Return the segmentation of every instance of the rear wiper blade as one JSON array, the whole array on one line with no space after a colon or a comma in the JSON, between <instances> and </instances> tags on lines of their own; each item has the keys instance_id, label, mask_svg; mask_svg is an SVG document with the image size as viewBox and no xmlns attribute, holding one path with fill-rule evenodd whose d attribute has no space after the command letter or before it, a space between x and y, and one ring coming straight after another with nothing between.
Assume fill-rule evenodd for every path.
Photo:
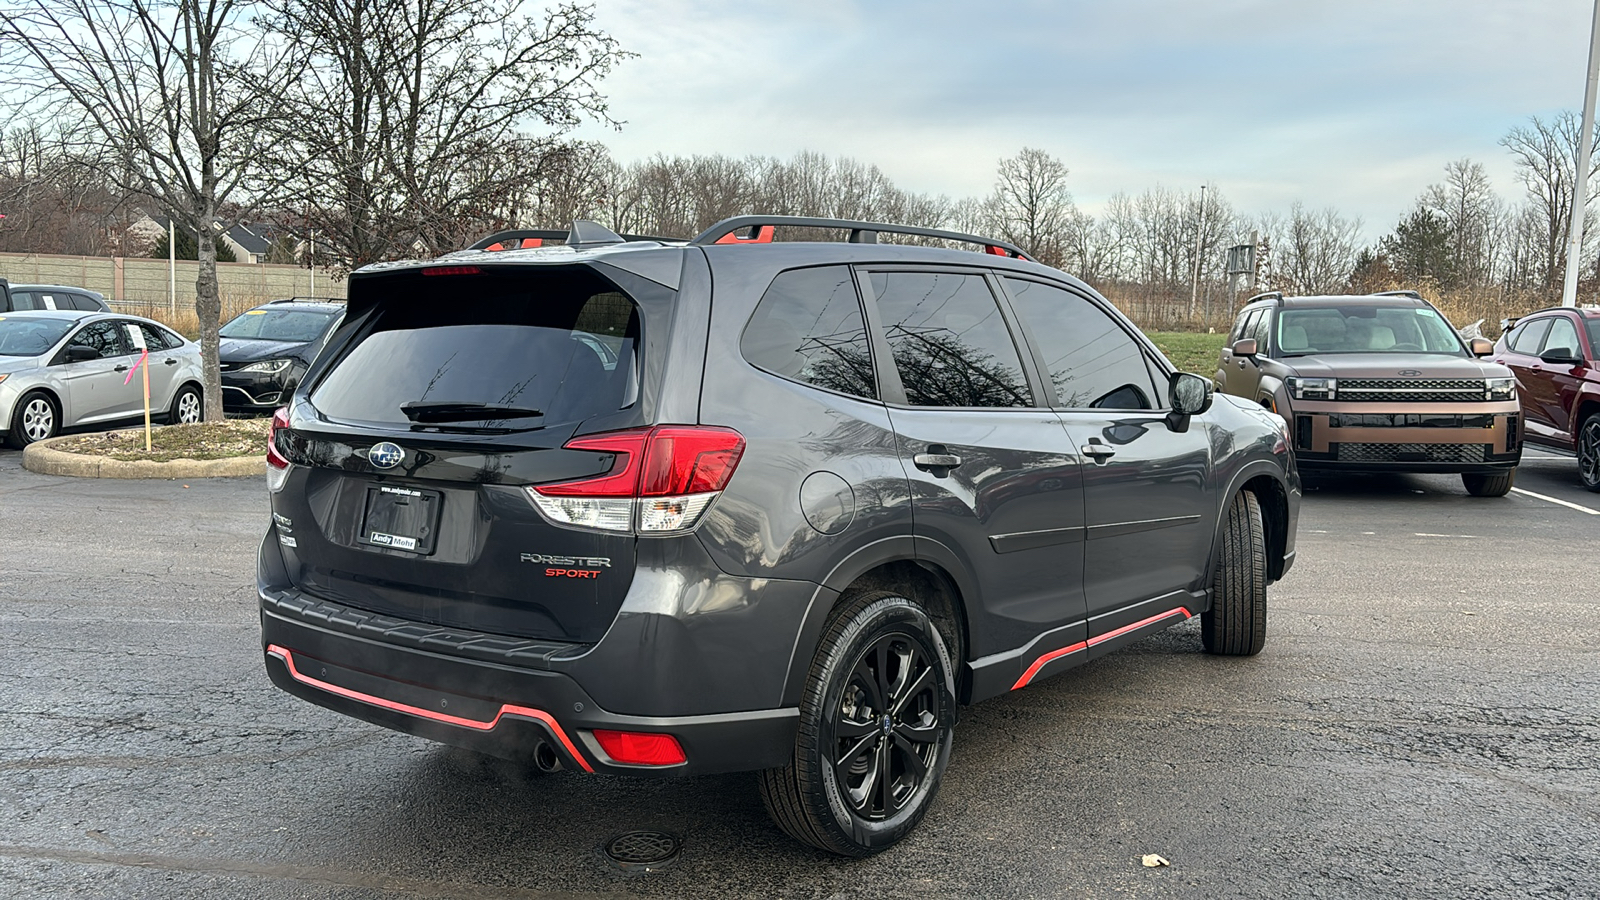
<instances>
[{"instance_id":1,"label":"rear wiper blade","mask_svg":"<svg viewBox=\"0 0 1600 900\"><path fill-rule=\"evenodd\" d=\"M545 414L540 410L522 407L492 405L479 402L461 401L442 401L436 402L414 401L402 404L400 409L412 422L447 422L493 420L516 418L540 417Z\"/></svg>"}]
</instances>

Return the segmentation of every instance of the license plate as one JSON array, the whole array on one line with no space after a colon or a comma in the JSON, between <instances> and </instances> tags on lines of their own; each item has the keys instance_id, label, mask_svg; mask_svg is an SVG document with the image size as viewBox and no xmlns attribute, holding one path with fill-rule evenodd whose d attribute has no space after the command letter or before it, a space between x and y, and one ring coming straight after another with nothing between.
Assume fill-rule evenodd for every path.
<instances>
[{"instance_id":1,"label":"license plate","mask_svg":"<svg viewBox=\"0 0 1600 900\"><path fill-rule=\"evenodd\" d=\"M382 485L368 488L364 521L360 542L367 545L425 555L433 553L442 497L440 492L396 486Z\"/></svg>"}]
</instances>

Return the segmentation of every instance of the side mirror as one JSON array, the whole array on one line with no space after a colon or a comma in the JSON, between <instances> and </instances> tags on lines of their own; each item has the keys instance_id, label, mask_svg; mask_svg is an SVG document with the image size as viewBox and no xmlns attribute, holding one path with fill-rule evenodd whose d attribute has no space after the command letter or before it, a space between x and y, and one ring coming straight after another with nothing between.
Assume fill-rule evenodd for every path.
<instances>
[{"instance_id":1,"label":"side mirror","mask_svg":"<svg viewBox=\"0 0 1600 900\"><path fill-rule=\"evenodd\" d=\"M1252 358L1258 353L1257 341L1252 338L1246 338L1235 342L1231 347L1231 352L1235 357Z\"/></svg>"},{"instance_id":2,"label":"side mirror","mask_svg":"<svg viewBox=\"0 0 1600 900\"><path fill-rule=\"evenodd\" d=\"M1213 385L1211 381L1200 376L1188 373L1180 372L1173 374L1169 381L1169 404L1171 411L1167 417L1167 425L1175 432L1187 431L1190 417L1206 412L1213 403Z\"/></svg>"},{"instance_id":3,"label":"side mirror","mask_svg":"<svg viewBox=\"0 0 1600 900\"><path fill-rule=\"evenodd\" d=\"M1479 357L1486 357L1494 353L1494 345L1490 340L1480 337L1470 339L1470 349L1474 356Z\"/></svg>"},{"instance_id":4,"label":"side mirror","mask_svg":"<svg viewBox=\"0 0 1600 900\"><path fill-rule=\"evenodd\" d=\"M65 360L70 363L90 361L102 358L102 354L94 348L82 345L69 345L66 349Z\"/></svg>"},{"instance_id":5,"label":"side mirror","mask_svg":"<svg viewBox=\"0 0 1600 900\"><path fill-rule=\"evenodd\" d=\"M1540 355L1541 362L1554 365L1583 365L1583 360L1577 356L1575 351L1570 348L1561 347L1547 350Z\"/></svg>"}]
</instances>

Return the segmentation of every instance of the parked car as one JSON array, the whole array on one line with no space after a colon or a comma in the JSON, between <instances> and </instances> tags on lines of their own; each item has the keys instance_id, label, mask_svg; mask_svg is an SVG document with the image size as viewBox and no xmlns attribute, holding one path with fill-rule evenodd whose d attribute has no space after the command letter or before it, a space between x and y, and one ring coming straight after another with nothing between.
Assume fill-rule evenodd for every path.
<instances>
[{"instance_id":1,"label":"parked car","mask_svg":"<svg viewBox=\"0 0 1600 900\"><path fill-rule=\"evenodd\" d=\"M344 314L343 302L294 298L275 301L247 311L224 324L220 331L219 357L224 408L228 414L268 414L285 403Z\"/></svg>"},{"instance_id":2,"label":"parked car","mask_svg":"<svg viewBox=\"0 0 1600 900\"><path fill-rule=\"evenodd\" d=\"M958 706L1017 690L1200 614L1203 646L1214 654L1253 655L1266 641L1266 588L1290 568L1301 492L1283 422L1251 401L1213 397L1208 379L1178 372L1104 297L996 239L887 224L779 217L728 219L688 242L628 241L590 222L575 222L565 247L466 251L431 261L372 265L351 275L349 315L271 426L268 484L272 517L258 557L263 654L271 680L292 695L369 722L551 769L656 776L759 770L759 790L774 821L796 839L837 854L864 856L894 844L924 816L946 770ZM771 242L778 226L845 230L850 242ZM880 232L972 243L987 253L875 243ZM484 239L479 249L541 237L515 232Z\"/></svg>"},{"instance_id":3,"label":"parked car","mask_svg":"<svg viewBox=\"0 0 1600 900\"><path fill-rule=\"evenodd\" d=\"M1503 496L1510 490L1521 453L1522 425L1514 378L1506 367L1477 358L1493 352L1487 339L1463 340L1439 311L1413 291L1392 291L1372 295L1289 297L1275 291L1252 298L1240 312L1221 355L1215 379L1219 391L1255 401L1279 414L1292 428L1298 465L1302 472L1414 472L1459 473L1468 492L1476 496Z\"/></svg>"},{"instance_id":4,"label":"parked car","mask_svg":"<svg viewBox=\"0 0 1600 900\"><path fill-rule=\"evenodd\" d=\"M142 354L136 347L141 341L149 351L151 405L157 418L172 423L200 422L202 371L199 346L156 322L139 317L70 310L31 310L0 314L0 428L5 441L17 449L67 430L109 426L142 418L144 408L143 379L128 377Z\"/></svg>"},{"instance_id":5,"label":"parked car","mask_svg":"<svg viewBox=\"0 0 1600 900\"><path fill-rule=\"evenodd\" d=\"M1505 364L1516 377L1528 442L1577 455L1580 480L1590 491L1600 491L1600 307L1558 308L1542 310L1519 319L1495 344L1495 362Z\"/></svg>"},{"instance_id":6,"label":"parked car","mask_svg":"<svg viewBox=\"0 0 1600 900\"><path fill-rule=\"evenodd\" d=\"M18 284L10 286L10 301L5 311L38 310L73 310L111 312L110 308L103 295L83 288L57 285Z\"/></svg>"}]
</instances>

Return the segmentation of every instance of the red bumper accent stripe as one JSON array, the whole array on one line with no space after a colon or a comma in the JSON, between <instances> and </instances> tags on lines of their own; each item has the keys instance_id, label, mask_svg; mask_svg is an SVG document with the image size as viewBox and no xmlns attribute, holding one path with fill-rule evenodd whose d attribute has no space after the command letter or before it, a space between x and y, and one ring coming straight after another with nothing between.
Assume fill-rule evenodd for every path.
<instances>
[{"instance_id":1,"label":"red bumper accent stripe","mask_svg":"<svg viewBox=\"0 0 1600 900\"><path fill-rule=\"evenodd\" d=\"M1128 633L1179 615L1186 620L1194 615L1186 608L1179 607L1118 628L1114 630L1047 653L1036 659L1013 686L1012 690L1017 690L1028 685L1044 665L1056 659L1087 649Z\"/></svg>"},{"instance_id":2,"label":"red bumper accent stripe","mask_svg":"<svg viewBox=\"0 0 1600 900\"><path fill-rule=\"evenodd\" d=\"M293 678L299 682L336 695L381 708L448 724L480 731L489 731L495 728L503 717L509 716L533 719L543 723L564 746L570 755L586 773L594 771L555 719L548 713L537 709L507 704L502 706L493 719L487 722L463 718L412 706L356 691L323 681L301 673L297 668L291 651L278 645L269 645L265 652L282 660Z\"/></svg>"}]
</instances>

